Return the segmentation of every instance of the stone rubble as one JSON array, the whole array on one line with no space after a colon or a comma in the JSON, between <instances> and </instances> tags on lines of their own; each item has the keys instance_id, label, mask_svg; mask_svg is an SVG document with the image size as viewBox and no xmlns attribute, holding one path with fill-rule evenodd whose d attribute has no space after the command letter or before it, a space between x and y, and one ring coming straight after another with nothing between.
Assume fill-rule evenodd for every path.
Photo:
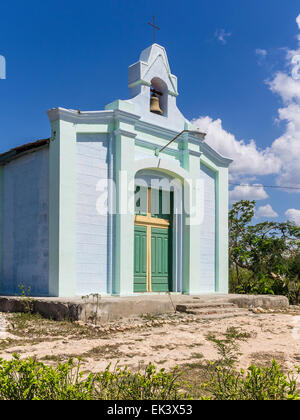
<instances>
[{"instance_id":1,"label":"stone rubble","mask_svg":"<svg viewBox=\"0 0 300 420\"><path fill-rule=\"evenodd\" d=\"M8 338L10 334L7 332L8 326L8 324L5 318L1 313L0 315L0 339L4 339Z\"/></svg>"},{"instance_id":2,"label":"stone rubble","mask_svg":"<svg viewBox=\"0 0 300 420\"><path fill-rule=\"evenodd\" d=\"M195 322L200 322L204 323L214 319L213 316L207 319L200 315L198 315L180 312L170 313L156 315L145 315L140 317L124 318L117 321L111 321L105 324L94 324L82 321L75 321L78 325L91 327L100 332L105 333L122 332L139 329L148 329L165 325L172 325L185 324ZM291 305L287 308L281 309L266 309L259 307L252 307L248 309L248 314L254 316L260 314L273 314L277 313L296 314L300 314L300 305L296 306Z\"/></svg>"},{"instance_id":3,"label":"stone rubble","mask_svg":"<svg viewBox=\"0 0 300 420\"><path fill-rule=\"evenodd\" d=\"M201 314L193 314L185 312L175 312L173 313L166 313L157 315L145 314L145 315L128 318L124 318L106 323L96 323L81 321L83 320L73 321L78 325L95 329L96 331L104 334L108 334L142 329L146 330L155 327L159 327L165 325L172 325L187 324L195 322L200 323L206 323L215 320L220 319L223 315L212 315L208 316ZM247 310L244 309L244 316L247 312L251 316L262 314L273 314L278 313L296 315L300 314L300 305L291 305L287 308L281 309L265 309L261 307L252 307ZM0 339L6 339L10 337L8 322L5 315L0 313Z\"/></svg>"},{"instance_id":4,"label":"stone rubble","mask_svg":"<svg viewBox=\"0 0 300 420\"><path fill-rule=\"evenodd\" d=\"M255 314L265 314L280 313L285 314L283 313L290 314L299 314L300 316L300 305L290 305L289 307L281 309L265 309L261 307L253 307L249 308L249 311Z\"/></svg>"},{"instance_id":5,"label":"stone rubble","mask_svg":"<svg viewBox=\"0 0 300 420\"><path fill-rule=\"evenodd\" d=\"M147 329L164 325L170 324L177 325L181 323L188 323L198 321L201 319L194 315L184 314L176 312L172 314L162 314L153 316L151 315L147 316L147 315L139 317L124 319L116 321L112 321L108 323L104 324L94 324L82 321L75 321L78 325L91 327L95 329L100 332L106 333L117 332L122 332L130 330L141 329Z\"/></svg>"}]
</instances>

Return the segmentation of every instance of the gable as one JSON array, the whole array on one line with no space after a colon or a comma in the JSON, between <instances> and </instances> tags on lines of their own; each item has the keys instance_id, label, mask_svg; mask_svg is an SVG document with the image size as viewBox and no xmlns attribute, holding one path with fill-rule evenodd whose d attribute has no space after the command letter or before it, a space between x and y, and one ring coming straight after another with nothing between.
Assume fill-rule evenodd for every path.
<instances>
[{"instance_id":1,"label":"gable","mask_svg":"<svg viewBox=\"0 0 300 420\"><path fill-rule=\"evenodd\" d=\"M138 62L129 67L128 79L130 88L138 84L150 85L153 77L159 75L166 84L167 84L169 92L177 97L177 77L171 74L170 68L167 56L165 49L161 46L157 44L153 44L142 52Z\"/></svg>"}]
</instances>

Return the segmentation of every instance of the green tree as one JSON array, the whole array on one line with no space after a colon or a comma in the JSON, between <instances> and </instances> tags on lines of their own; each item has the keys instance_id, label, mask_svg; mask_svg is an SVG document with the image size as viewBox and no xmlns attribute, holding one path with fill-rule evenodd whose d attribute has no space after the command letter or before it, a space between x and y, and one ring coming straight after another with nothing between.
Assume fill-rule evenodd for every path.
<instances>
[{"instance_id":1,"label":"green tree","mask_svg":"<svg viewBox=\"0 0 300 420\"><path fill-rule=\"evenodd\" d=\"M236 281L233 291L245 293L258 293L267 294L269 293L289 295L289 283L291 279L299 285L299 269L300 263L298 259L300 254L300 227L290 222L284 222L280 223L267 221L256 224L252 223L255 213L255 201L243 201L235 203L229 213L229 260L231 275Z\"/></svg>"},{"instance_id":2,"label":"green tree","mask_svg":"<svg viewBox=\"0 0 300 420\"><path fill-rule=\"evenodd\" d=\"M291 302L296 303L296 304L300 302L300 253L297 253L297 254L291 257L290 259L289 272L288 281L289 297L291 301Z\"/></svg>"}]
</instances>

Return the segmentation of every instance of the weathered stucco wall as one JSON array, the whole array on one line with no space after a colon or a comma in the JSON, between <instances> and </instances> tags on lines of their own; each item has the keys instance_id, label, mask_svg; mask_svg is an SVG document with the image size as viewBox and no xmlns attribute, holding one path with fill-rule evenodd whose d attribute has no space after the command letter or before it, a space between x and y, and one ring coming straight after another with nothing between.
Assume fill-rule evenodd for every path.
<instances>
[{"instance_id":1,"label":"weathered stucco wall","mask_svg":"<svg viewBox=\"0 0 300 420\"><path fill-rule=\"evenodd\" d=\"M216 285L216 239L216 193L215 176L214 172L202 164L199 178L204 180L204 208L203 221L200 228L200 247L199 251L200 267L199 279L202 292L214 292Z\"/></svg>"},{"instance_id":2,"label":"weathered stucco wall","mask_svg":"<svg viewBox=\"0 0 300 420\"><path fill-rule=\"evenodd\" d=\"M76 199L76 217L77 221L76 226L76 238L77 244L76 249L77 295L84 295L92 293L107 293L109 275L108 264L110 264L108 257L109 237L109 215L99 215L96 206L97 201L103 193L100 184L97 188L98 183L108 178L109 163L108 135L102 134L77 134L77 162L76 167L77 175L76 182L77 186Z\"/></svg>"},{"instance_id":3,"label":"weathered stucco wall","mask_svg":"<svg viewBox=\"0 0 300 420\"><path fill-rule=\"evenodd\" d=\"M32 295L41 296L48 295L49 247L49 230L48 226L49 208L49 149L43 149L14 160L4 166L2 170L3 181L2 186L2 197L3 201L2 214L2 247L1 294L20 294L19 285L23 284L26 288L30 286Z\"/></svg>"}]
</instances>

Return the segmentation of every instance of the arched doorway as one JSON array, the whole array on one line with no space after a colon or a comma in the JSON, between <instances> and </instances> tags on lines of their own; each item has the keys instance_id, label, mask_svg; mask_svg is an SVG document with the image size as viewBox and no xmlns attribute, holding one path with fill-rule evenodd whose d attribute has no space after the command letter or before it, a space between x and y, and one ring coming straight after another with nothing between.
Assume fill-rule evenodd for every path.
<instances>
[{"instance_id":1,"label":"arched doorway","mask_svg":"<svg viewBox=\"0 0 300 420\"><path fill-rule=\"evenodd\" d=\"M134 230L134 293L157 292L172 292L181 291L182 285L182 190L180 181L158 171L143 170L137 173L135 180L135 207Z\"/></svg>"}]
</instances>

